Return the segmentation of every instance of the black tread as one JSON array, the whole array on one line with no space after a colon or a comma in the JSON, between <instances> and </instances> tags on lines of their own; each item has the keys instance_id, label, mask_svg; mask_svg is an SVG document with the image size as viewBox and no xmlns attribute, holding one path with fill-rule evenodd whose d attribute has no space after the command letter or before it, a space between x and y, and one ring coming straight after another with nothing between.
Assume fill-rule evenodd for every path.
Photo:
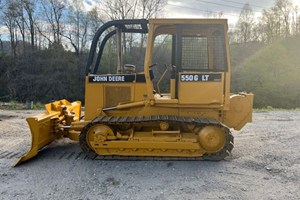
<instances>
[{"instance_id":1,"label":"black tread","mask_svg":"<svg viewBox=\"0 0 300 200\"><path fill-rule=\"evenodd\" d=\"M229 129L220 122L218 120L206 118L200 118L184 117L176 116L160 115L155 116L149 116L127 117L122 117L104 116L98 117L93 120L82 129L79 139L80 145L83 151L89 158L94 159L105 159L109 160L113 159L118 160L179 160L212 160L217 161L222 160L226 157L230 155L233 148L234 139ZM163 121L181 123L186 123L195 124L201 127L209 125L219 126L220 127L224 127L226 131L226 142L223 149L218 152L214 153L206 153L200 157L152 157L144 156L146 157L136 156L101 156L97 154L90 148L86 139L86 135L88 132L89 128L96 124L115 125L119 125L125 123L141 123L154 122L158 122Z\"/></svg>"}]
</instances>

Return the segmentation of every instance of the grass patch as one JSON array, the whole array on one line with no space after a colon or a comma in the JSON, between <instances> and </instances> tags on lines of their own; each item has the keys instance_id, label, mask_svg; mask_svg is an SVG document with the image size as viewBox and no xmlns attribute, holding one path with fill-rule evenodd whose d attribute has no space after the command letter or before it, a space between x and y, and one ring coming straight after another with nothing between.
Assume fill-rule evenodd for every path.
<instances>
[{"instance_id":1,"label":"grass patch","mask_svg":"<svg viewBox=\"0 0 300 200\"><path fill-rule=\"evenodd\" d=\"M35 110L40 110L45 108L44 104L40 102L36 102L38 103L34 103L33 108Z\"/></svg>"},{"instance_id":2,"label":"grass patch","mask_svg":"<svg viewBox=\"0 0 300 200\"><path fill-rule=\"evenodd\" d=\"M39 110L44 109L44 104L43 104L40 102L33 103L32 105L27 103L22 103L15 101L11 101L7 102L0 102L0 109L7 110Z\"/></svg>"},{"instance_id":3,"label":"grass patch","mask_svg":"<svg viewBox=\"0 0 300 200\"><path fill-rule=\"evenodd\" d=\"M258 108L253 108L253 112L263 112L278 111L296 111L300 112L300 108L293 108L289 109L285 108L274 108L271 106L266 106L268 107Z\"/></svg>"}]
</instances>

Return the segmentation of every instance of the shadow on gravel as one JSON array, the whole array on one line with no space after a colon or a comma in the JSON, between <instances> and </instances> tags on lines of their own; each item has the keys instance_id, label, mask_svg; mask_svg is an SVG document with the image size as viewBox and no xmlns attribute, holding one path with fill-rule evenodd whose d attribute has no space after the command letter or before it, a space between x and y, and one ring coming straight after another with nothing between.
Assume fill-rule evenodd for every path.
<instances>
[{"instance_id":1,"label":"shadow on gravel","mask_svg":"<svg viewBox=\"0 0 300 200\"><path fill-rule=\"evenodd\" d=\"M8 120L14 118L18 117L14 115L0 115L0 121Z\"/></svg>"}]
</instances>

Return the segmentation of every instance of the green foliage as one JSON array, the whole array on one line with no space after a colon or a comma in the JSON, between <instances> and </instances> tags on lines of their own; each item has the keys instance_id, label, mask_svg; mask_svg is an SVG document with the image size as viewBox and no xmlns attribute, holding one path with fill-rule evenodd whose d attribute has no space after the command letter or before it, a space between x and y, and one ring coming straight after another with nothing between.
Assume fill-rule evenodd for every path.
<instances>
[{"instance_id":1,"label":"green foliage","mask_svg":"<svg viewBox=\"0 0 300 200\"><path fill-rule=\"evenodd\" d=\"M299 76L300 72L299 56L296 52L300 52L300 36L290 39L277 42L267 46L261 49L248 59L239 67L234 70L232 88L236 92L245 90L249 92L253 92L255 95L254 106L260 108L269 106L277 108L294 108L300 106L300 80Z\"/></svg>"},{"instance_id":2,"label":"green foliage","mask_svg":"<svg viewBox=\"0 0 300 200\"><path fill-rule=\"evenodd\" d=\"M40 110L45 108L43 107L45 107L43 103L39 102L35 102L37 103L34 103L33 108L35 110Z\"/></svg>"},{"instance_id":3,"label":"green foliage","mask_svg":"<svg viewBox=\"0 0 300 200\"><path fill-rule=\"evenodd\" d=\"M10 92L11 88L7 86L8 87L4 87L7 85L7 81L10 77L9 73L7 73L7 72L10 67L12 62L13 62L12 58L3 54L1 54L0 57L0 101L4 101L6 102L12 99L11 98Z\"/></svg>"},{"instance_id":4,"label":"green foliage","mask_svg":"<svg viewBox=\"0 0 300 200\"><path fill-rule=\"evenodd\" d=\"M9 100L13 99L20 102L24 102L28 100L36 102L36 101L40 101L44 103L60 99L66 98L71 101L76 100L84 100L84 68L83 61L85 64L85 56L78 58L74 53L65 51L61 45L54 45L48 49L41 51L30 52L25 55L20 56L15 59L8 57L0 60L1 69L6 73L1 73L0 80L3 84L0 85L1 96L9 95Z\"/></svg>"},{"instance_id":5,"label":"green foliage","mask_svg":"<svg viewBox=\"0 0 300 200\"><path fill-rule=\"evenodd\" d=\"M7 102L13 100L19 102L31 101L40 103L34 104L34 109L43 108L43 104L60 99L67 99L71 101L78 100L84 101L84 73L87 55L77 55L73 52L66 51L61 45L54 44L47 49L38 51L29 51L24 54L14 58L3 54L0 55L0 101ZM287 39L262 47L260 43L235 44L231 44L232 80L232 91L237 92L244 91L253 92L255 95L254 107L259 108L263 108L269 110L276 108L300 108L300 58L299 54L300 50L300 36ZM165 65L171 64L171 38L165 37L159 43L154 45L152 62L159 64L153 70L155 79L153 80L154 86L165 70ZM145 48L140 46L133 46L123 57L124 63L134 64L139 72L143 70ZM101 62L100 69L100 73L116 73L116 68L117 62L115 49L105 49ZM170 74L168 71L160 85L161 92L169 92ZM16 105L12 101L11 105Z\"/></svg>"},{"instance_id":6,"label":"green foliage","mask_svg":"<svg viewBox=\"0 0 300 200\"><path fill-rule=\"evenodd\" d=\"M255 42L248 42L247 44L237 43L232 43L230 44L231 60L231 65L234 71L235 67L236 67L242 64L250 57L255 53L261 48L263 47L263 43Z\"/></svg>"},{"instance_id":7,"label":"green foliage","mask_svg":"<svg viewBox=\"0 0 300 200\"><path fill-rule=\"evenodd\" d=\"M25 108L25 105L16 101L12 100L13 101L5 102L0 102L0 109L6 110L10 110L23 109Z\"/></svg>"}]
</instances>

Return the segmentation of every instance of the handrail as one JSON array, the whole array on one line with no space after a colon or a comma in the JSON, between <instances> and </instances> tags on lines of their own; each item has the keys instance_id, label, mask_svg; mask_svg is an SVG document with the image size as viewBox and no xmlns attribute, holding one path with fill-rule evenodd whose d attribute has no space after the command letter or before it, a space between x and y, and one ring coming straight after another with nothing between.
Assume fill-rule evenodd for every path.
<instances>
[{"instance_id":1,"label":"handrail","mask_svg":"<svg viewBox=\"0 0 300 200\"><path fill-rule=\"evenodd\" d=\"M148 20L144 19L127 19L123 20L116 20L110 21L101 26L97 31L92 41L89 54L85 72L86 75L91 72L91 69L95 54L97 46L97 44L101 35L108 29L113 26L121 28L122 32L143 33L148 33L148 29L147 24L148 24ZM115 34L113 30L105 37L104 38L101 43L105 42L102 46L102 44L100 45L99 54L101 50L101 54L102 54L104 46L108 39ZM128 29L127 30L126 25L138 25L140 24L141 25L141 29ZM95 73L95 69L99 68L95 66L92 69L92 73ZM99 57L98 65L100 63L101 55L100 56L98 55L97 61Z\"/></svg>"}]
</instances>

